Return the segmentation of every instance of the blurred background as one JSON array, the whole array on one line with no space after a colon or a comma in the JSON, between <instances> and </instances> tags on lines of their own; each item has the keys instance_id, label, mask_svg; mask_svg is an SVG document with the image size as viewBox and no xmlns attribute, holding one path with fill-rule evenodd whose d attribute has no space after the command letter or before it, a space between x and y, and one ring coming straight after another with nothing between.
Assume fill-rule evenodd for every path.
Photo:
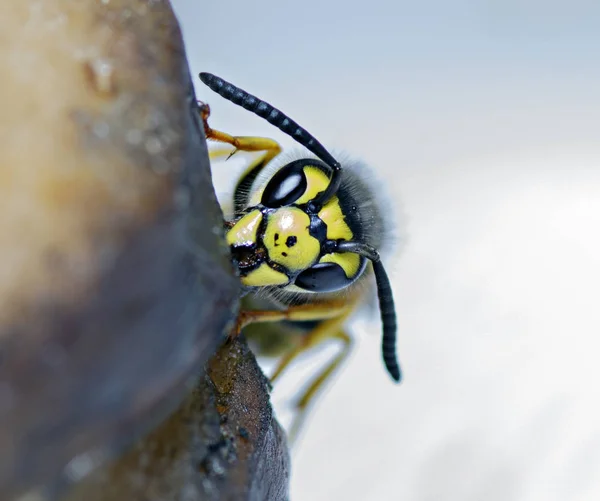
<instances>
[{"instance_id":1,"label":"blurred background","mask_svg":"<svg viewBox=\"0 0 600 501\"><path fill-rule=\"evenodd\" d=\"M399 354L406 378L399 387L391 383L380 360L380 327L377 317L359 317L350 325L357 342L351 358L317 402L293 455L292 500L589 500L600 497L600 367L598 363L600 322L600 6L597 2L501 1L410 2L392 1L227 1L173 0L183 31L193 72L210 71L272 102L316 135L328 148L345 150L366 160L385 183L399 214L403 252L386 264L392 276L399 320ZM289 147L293 142L267 123L212 93L196 79L198 97L211 103L214 127L238 135L266 135ZM284 424L292 397L316 361L304 357L274 390L276 409Z\"/></svg>"}]
</instances>

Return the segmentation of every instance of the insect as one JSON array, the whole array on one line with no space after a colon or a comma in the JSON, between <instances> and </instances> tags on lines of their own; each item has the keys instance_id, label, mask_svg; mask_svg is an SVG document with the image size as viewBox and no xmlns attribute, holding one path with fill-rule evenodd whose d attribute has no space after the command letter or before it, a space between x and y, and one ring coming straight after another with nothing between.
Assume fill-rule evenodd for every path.
<instances>
[{"instance_id":1,"label":"insect","mask_svg":"<svg viewBox=\"0 0 600 501\"><path fill-rule=\"evenodd\" d=\"M311 383L297 403L297 429L310 400L348 354L352 339L344 330L344 321L363 299L366 281L373 275L375 279L382 325L382 353L384 364L393 380L400 382L401 373L396 356L396 316L391 286L378 252L386 231L383 212L377 197L364 178L367 174L351 162L343 164L334 158L316 138L285 114L268 103L210 73L199 73L201 81L224 98L260 116L305 147L288 158L277 142L270 138L231 135L211 128L208 123L210 107L200 102L200 110L207 139L232 145L228 158L238 151L261 152L247 167L236 185L233 196L233 217L225 221L226 238L245 293L272 306L266 309L242 309L232 335L236 335L244 328L254 323L285 322L302 335L281 357L271 378L273 383L299 354L329 339L341 340L344 348Z\"/></svg>"}]
</instances>

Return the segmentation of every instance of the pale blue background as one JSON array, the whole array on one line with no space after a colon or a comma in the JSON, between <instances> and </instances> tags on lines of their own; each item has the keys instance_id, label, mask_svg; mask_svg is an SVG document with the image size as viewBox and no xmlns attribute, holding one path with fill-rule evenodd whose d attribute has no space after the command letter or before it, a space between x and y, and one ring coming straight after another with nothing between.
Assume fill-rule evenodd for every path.
<instances>
[{"instance_id":1,"label":"pale blue background","mask_svg":"<svg viewBox=\"0 0 600 501\"><path fill-rule=\"evenodd\" d=\"M358 343L352 357L317 406L294 457L293 500L343 500L571 501L600 499L600 232L600 6L598 2L436 1L413 3L389 1L229 1L173 0L182 25L193 72L211 71L274 103L318 136L326 145L355 153L370 163L404 213L407 245L400 259L388 264L392 272L400 322L399 351L407 379L398 388L391 384L380 363L378 319L358 318L352 325ZM213 106L213 125L234 133L272 136L286 146L292 143L267 123L226 102L198 83L198 95ZM286 403L311 362L306 360L274 390L280 417L286 421Z\"/></svg>"}]
</instances>

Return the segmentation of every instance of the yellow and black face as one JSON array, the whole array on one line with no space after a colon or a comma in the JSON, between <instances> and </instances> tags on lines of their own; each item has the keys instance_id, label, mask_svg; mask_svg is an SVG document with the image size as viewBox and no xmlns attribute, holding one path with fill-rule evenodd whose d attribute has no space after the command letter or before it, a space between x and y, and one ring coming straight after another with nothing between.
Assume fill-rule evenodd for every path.
<instances>
[{"instance_id":1,"label":"yellow and black face","mask_svg":"<svg viewBox=\"0 0 600 501\"><path fill-rule=\"evenodd\" d=\"M339 242L352 240L355 236L353 229L358 224L355 220L356 205L338 193L321 206L314 206L309 203L329 185L328 167L318 160L306 158L291 162L281 168L264 187L251 195L243 216L231 223L227 233L227 240L240 273L242 283L248 287L280 286L296 291L315 292L331 292L346 288L358 279L365 270L367 259L355 253L334 252Z\"/></svg>"},{"instance_id":2,"label":"yellow and black face","mask_svg":"<svg viewBox=\"0 0 600 501\"><path fill-rule=\"evenodd\" d=\"M234 197L236 212L242 214L238 219L226 223L228 241L243 284L248 288L277 287L294 292L326 293L341 290L353 284L364 272L367 259L371 262L376 284L382 322L382 354L385 365L394 380L399 381L402 376L395 355L396 331L396 317L391 285L378 251L382 230L375 222L379 211L374 209L374 200L362 190L352 190L351 175L325 148L315 137L289 117L265 101L210 73L200 73L201 80L213 90L228 100L258 115L287 134L319 159L304 158L290 162L277 171L262 187L252 192L252 187L260 171L281 152L279 145L271 140L264 138L232 136L212 129L207 125L207 110L201 112L207 137L230 144L245 151L266 151L261 160L250 168L238 183ZM362 185L356 178L356 186Z\"/></svg>"}]
</instances>

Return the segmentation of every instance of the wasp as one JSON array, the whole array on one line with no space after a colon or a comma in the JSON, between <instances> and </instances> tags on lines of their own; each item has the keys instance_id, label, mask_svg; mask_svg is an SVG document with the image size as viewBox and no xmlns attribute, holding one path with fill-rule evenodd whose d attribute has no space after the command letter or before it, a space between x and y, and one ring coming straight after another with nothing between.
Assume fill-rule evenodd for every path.
<instances>
[{"instance_id":1,"label":"wasp","mask_svg":"<svg viewBox=\"0 0 600 501\"><path fill-rule=\"evenodd\" d=\"M281 356L271 377L272 384L298 355L330 339L342 341L343 349L308 386L297 402L297 416L291 430L297 430L310 400L343 361L350 349L351 339L343 327L348 317L364 299L367 281L374 275L382 326L382 357L391 379L401 381L401 372L396 356L396 314L390 281L380 258L379 249L386 237L385 214L377 195L367 181L368 172L356 162L340 162L311 134L288 116L267 102L210 73L199 73L201 81L224 98L263 118L296 141L303 148L285 156L276 140L262 137L234 136L209 127L210 107L200 101L200 111L207 139L231 145L227 159L239 151L260 153L248 165L236 185L233 195L233 215L224 222L226 240L241 281L243 294L270 306L265 309L242 309L231 335L235 336L251 324L283 322L297 334L297 342L289 345Z\"/></svg>"}]
</instances>

